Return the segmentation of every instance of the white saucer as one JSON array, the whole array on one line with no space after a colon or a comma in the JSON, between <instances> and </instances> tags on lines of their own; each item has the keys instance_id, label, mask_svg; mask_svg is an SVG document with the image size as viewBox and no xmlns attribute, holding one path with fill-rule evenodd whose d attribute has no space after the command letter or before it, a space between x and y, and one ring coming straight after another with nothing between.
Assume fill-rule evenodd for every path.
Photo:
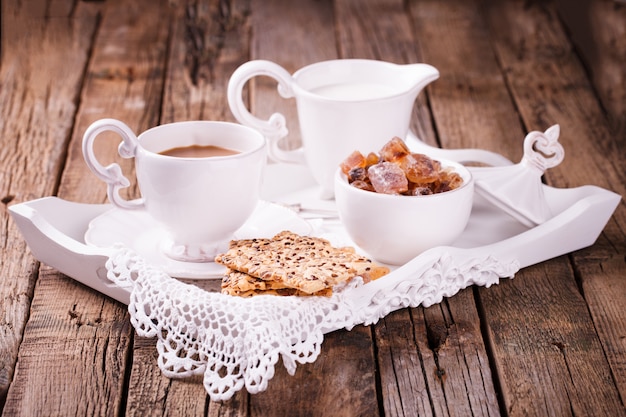
<instances>
[{"instance_id":1,"label":"white saucer","mask_svg":"<svg viewBox=\"0 0 626 417\"><path fill-rule=\"evenodd\" d=\"M160 243L164 238L164 231L158 227L153 219L143 210L125 210L114 208L93 219L90 223L84 237L86 244L101 248L111 248L115 243L120 243L132 249L147 261L153 265L161 267L165 272L174 277L196 279L221 278L225 270L224 266L213 262L199 263L176 261L166 256L160 249ZM234 235L233 239L262 238L270 238L284 230L289 230L304 236L312 233L312 226L290 209L261 200L249 219Z\"/></svg>"}]
</instances>

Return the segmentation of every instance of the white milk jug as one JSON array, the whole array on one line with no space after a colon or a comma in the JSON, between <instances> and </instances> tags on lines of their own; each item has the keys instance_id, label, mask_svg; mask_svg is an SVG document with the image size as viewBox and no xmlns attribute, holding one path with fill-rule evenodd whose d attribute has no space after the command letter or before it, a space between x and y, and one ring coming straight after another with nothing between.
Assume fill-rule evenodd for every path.
<instances>
[{"instance_id":1,"label":"white milk jug","mask_svg":"<svg viewBox=\"0 0 626 417\"><path fill-rule=\"evenodd\" d=\"M320 62L304 67L291 75L284 68L270 61L258 60L248 62L240 66L231 76L228 87L228 100L231 111L239 122L260 131L269 140L269 157L278 162L303 163L308 165L314 178L321 187L321 198L332 198L334 174L342 160L357 149L363 153L376 152L394 136L405 138L408 133L414 101L422 89L440 76L438 70L427 64L399 65L383 61L354 59L340 59ZM295 98L302 137L302 146L294 150L282 150L278 142L288 134L284 116L276 112L267 120L261 120L250 113L243 102L242 93L245 83L255 76L270 76L278 82L278 93L285 98Z\"/></svg>"}]
</instances>

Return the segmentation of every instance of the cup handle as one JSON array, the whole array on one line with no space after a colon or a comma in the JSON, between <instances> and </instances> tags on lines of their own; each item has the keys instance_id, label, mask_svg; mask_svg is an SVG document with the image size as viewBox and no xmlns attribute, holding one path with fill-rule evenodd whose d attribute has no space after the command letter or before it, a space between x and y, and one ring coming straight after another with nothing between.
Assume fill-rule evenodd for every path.
<instances>
[{"instance_id":1,"label":"cup handle","mask_svg":"<svg viewBox=\"0 0 626 417\"><path fill-rule=\"evenodd\" d=\"M124 158L133 158L135 154L138 142L136 136L130 128L122 122L114 119L101 119L91 124L87 129L83 137L82 148L84 158L91 171L101 180L107 183L107 195L111 203L116 206L123 209L140 209L145 207L143 199L133 200L126 200L119 195L119 190L129 186L130 182L123 174L121 168L117 163L113 163L105 167L100 164L94 154L93 143L98 135L106 131L112 131L123 137L118 149L119 154Z\"/></svg>"},{"instance_id":2,"label":"cup handle","mask_svg":"<svg viewBox=\"0 0 626 417\"><path fill-rule=\"evenodd\" d=\"M280 162L305 164L303 147L293 150L285 150L279 147L279 141L288 134L284 115L280 113L273 113L268 120L262 120L252 115L245 106L242 95L243 89L246 83L255 76L269 76L278 82L278 92L282 98L293 98L294 94L292 86L293 78L284 68L270 61L264 60L253 60L243 64L234 71L229 81L227 96L231 111L237 120L242 124L253 128L261 132L268 141L268 153L271 159Z\"/></svg>"}]
</instances>

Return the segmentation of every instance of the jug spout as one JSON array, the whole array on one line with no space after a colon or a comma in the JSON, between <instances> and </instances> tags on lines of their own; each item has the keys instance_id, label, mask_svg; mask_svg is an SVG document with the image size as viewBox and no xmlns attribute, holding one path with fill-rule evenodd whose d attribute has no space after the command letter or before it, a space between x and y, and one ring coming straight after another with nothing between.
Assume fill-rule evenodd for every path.
<instances>
[{"instance_id":1,"label":"jug spout","mask_svg":"<svg viewBox=\"0 0 626 417\"><path fill-rule=\"evenodd\" d=\"M407 80L406 82L411 86L409 90L417 95L426 85L439 78L439 71L434 67L428 64L422 63L401 65L402 72L405 76Z\"/></svg>"}]
</instances>

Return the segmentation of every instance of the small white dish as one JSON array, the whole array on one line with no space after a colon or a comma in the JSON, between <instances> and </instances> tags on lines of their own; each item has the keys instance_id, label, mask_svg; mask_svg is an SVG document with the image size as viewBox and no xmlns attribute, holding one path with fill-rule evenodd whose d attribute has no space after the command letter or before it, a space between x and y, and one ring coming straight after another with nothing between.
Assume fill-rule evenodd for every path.
<instances>
[{"instance_id":1,"label":"small white dish","mask_svg":"<svg viewBox=\"0 0 626 417\"><path fill-rule=\"evenodd\" d=\"M225 266L212 262L197 263L177 261L166 256L160 248L165 232L157 226L154 220L143 210L123 210L114 208L94 218L90 223L84 237L86 245L101 248L112 248L117 242L132 249L149 263L162 268L170 276L179 278L202 279L221 278L225 270ZM303 235L309 235L312 231L312 226L290 209L264 201L260 201L252 215L242 227L234 233L233 239L262 238L269 238L284 230L288 230Z\"/></svg>"},{"instance_id":2,"label":"small white dish","mask_svg":"<svg viewBox=\"0 0 626 417\"><path fill-rule=\"evenodd\" d=\"M474 181L471 172L462 165L450 160L438 159L443 168L451 168L462 178L463 183L456 189L430 195L409 196L405 195L393 195L364 190L351 186L346 176L339 167L335 176L335 200L341 221L351 239L374 260L391 265L403 265L427 250L435 247L453 244L461 235L467 226L473 205Z\"/></svg>"}]
</instances>

